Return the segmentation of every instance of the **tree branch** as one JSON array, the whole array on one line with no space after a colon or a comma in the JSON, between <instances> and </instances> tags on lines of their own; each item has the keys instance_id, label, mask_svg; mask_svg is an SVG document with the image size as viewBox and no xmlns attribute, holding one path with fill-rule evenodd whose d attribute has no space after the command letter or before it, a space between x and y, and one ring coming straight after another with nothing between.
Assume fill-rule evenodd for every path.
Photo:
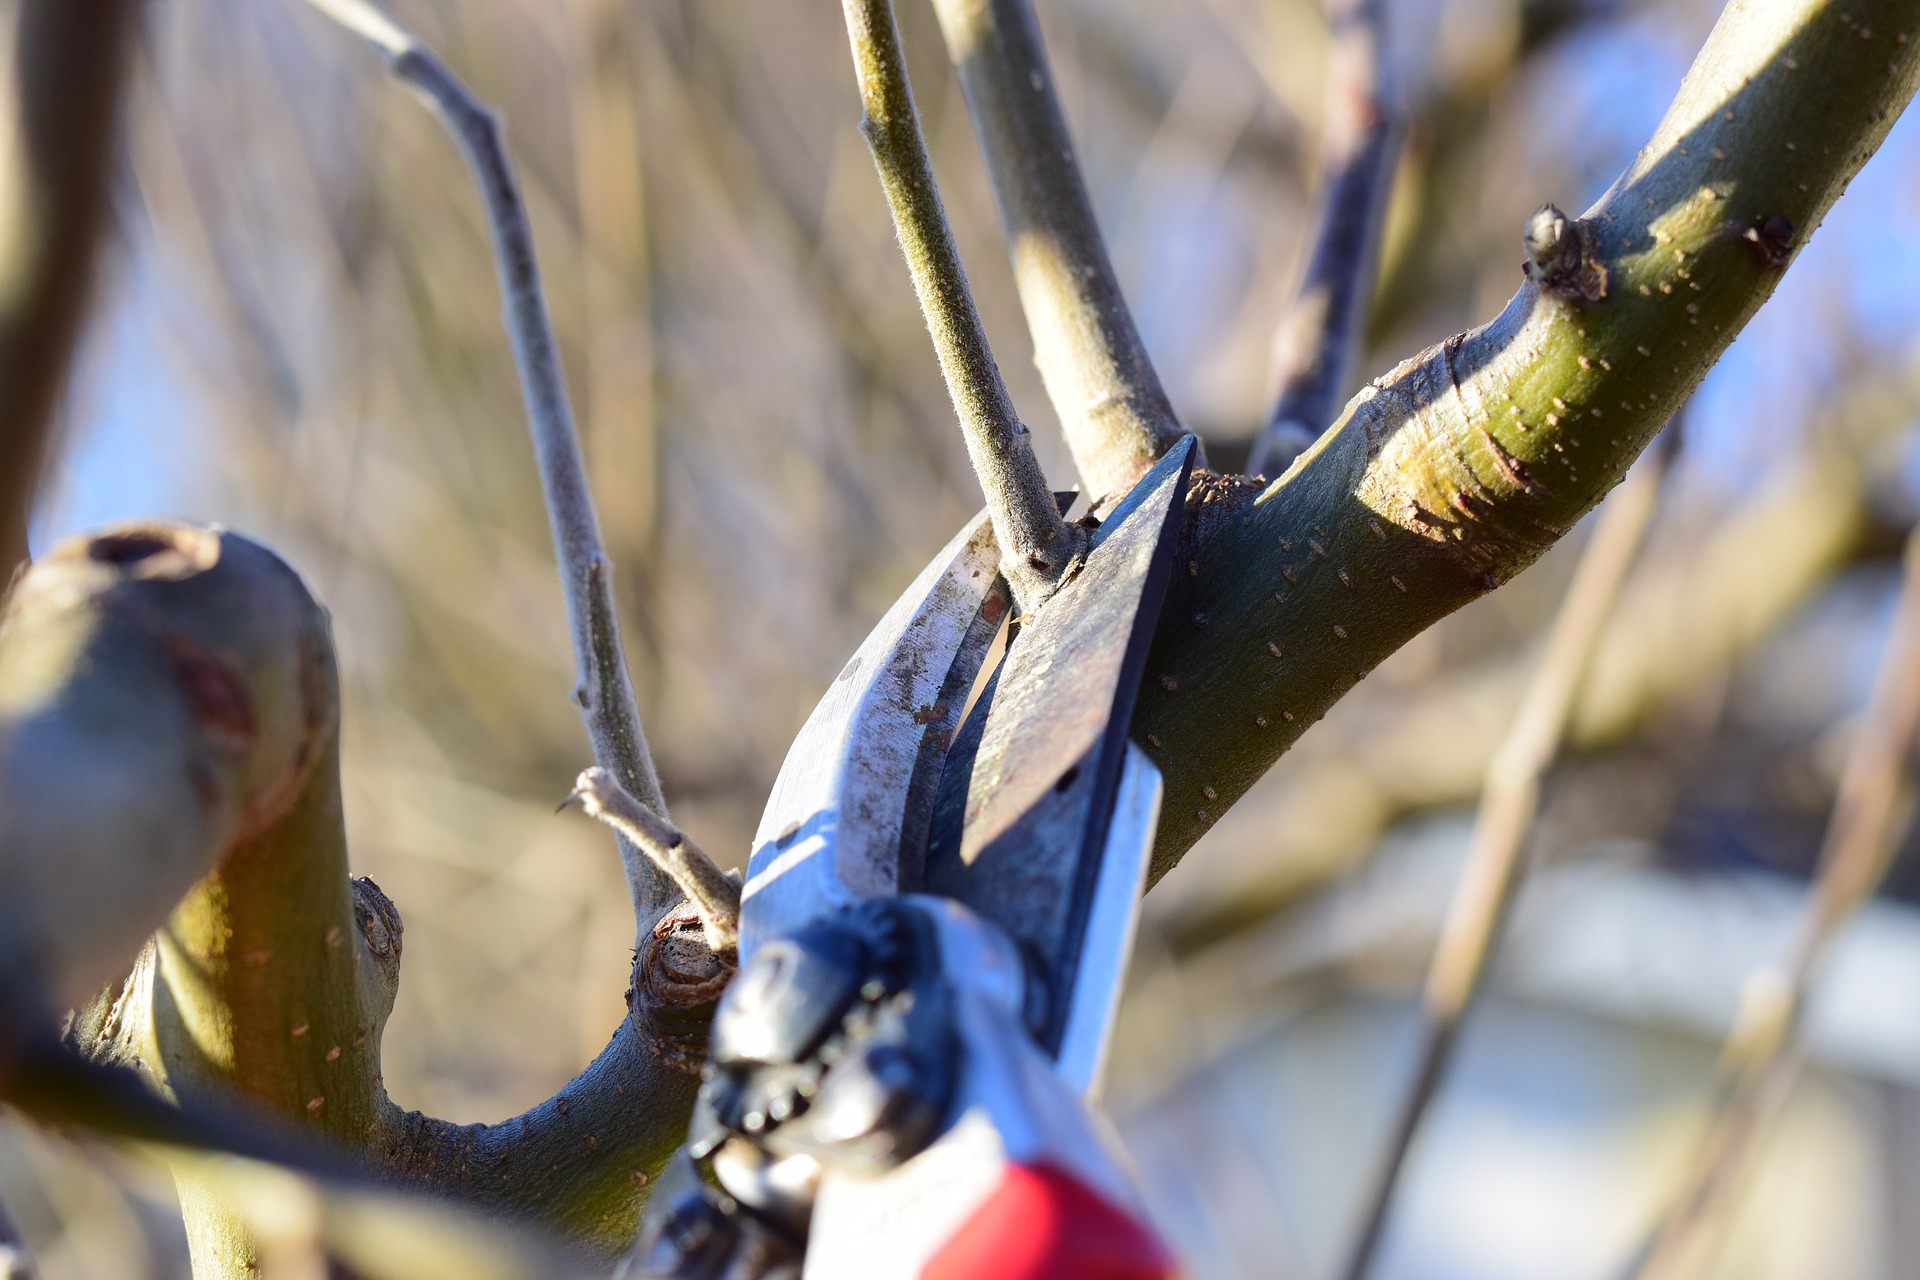
<instances>
[{"instance_id":1,"label":"tree branch","mask_svg":"<svg viewBox=\"0 0 1920 1280\"><path fill-rule=\"evenodd\" d=\"M1166 792L1152 878L1157 879L1328 707L1411 636L1527 567L1605 494L1774 288L1785 265L1890 128L1920 78L1920 2L1876 0L1839 9L1809 0L1765 4L1733 0L1710 36L1657 133L1632 166L1580 221L1566 223L1564 241L1494 321L1405 362L1353 398L1340 422L1259 496L1231 488L1193 513L1190 551L1162 615L1133 729L1163 770Z\"/></svg>"},{"instance_id":2,"label":"tree branch","mask_svg":"<svg viewBox=\"0 0 1920 1280\"><path fill-rule=\"evenodd\" d=\"M308 782L333 717L325 617L287 566L255 543L208 530L143 521L58 544L22 577L0 618L0 923L9 980L20 974L56 1009L81 1004L127 968L152 931L228 850L281 819Z\"/></svg>"},{"instance_id":3,"label":"tree branch","mask_svg":"<svg viewBox=\"0 0 1920 1280\"><path fill-rule=\"evenodd\" d=\"M120 971L122 978L73 1020L74 1045L96 1061L137 1067L165 1097L217 1111L234 1092L367 1162L392 1180L458 1195L503 1217L534 1220L614 1254L630 1242L645 1185L685 1136L712 1006L731 971L706 946L701 922L686 909L668 913L641 940L625 1017L605 1051L553 1099L498 1126L457 1126L400 1110L382 1085L380 1041L396 995L403 934L399 913L370 880L349 881L339 787L337 686L325 614L290 569L265 549L229 533L154 523L119 527L58 545L23 577L0 620L0 883L8 985L35 979L51 999L79 1004ZM196 1162L175 1162L202 1278L248 1274L257 1244ZM34 1116L127 1134L130 1122L46 1075L21 1076L0 1052L0 1094ZM185 1130L149 1135L173 1143L194 1138Z\"/></svg>"},{"instance_id":4,"label":"tree branch","mask_svg":"<svg viewBox=\"0 0 1920 1280\"><path fill-rule=\"evenodd\" d=\"M861 130L869 145L952 401L959 417L973 467L983 487L1003 557L1002 569L1022 609L1037 609L1086 550L1086 531L1061 519L1053 493L1034 456L1029 432L1013 408L971 296L969 284L952 237L919 124L890 0L842 0L863 108Z\"/></svg>"},{"instance_id":5,"label":"tree branch","mask_svg":"<svg viewBox=\"0 0 1920 1280\"><path fill-rule=\"evenodd\" d=\"M36 841L36 827L0 832L0 877L22 866L35 892L0 897L22 919L105 921L66 940L21 929L22 946L69 992L101 979L202 873L127 976L73 1023L74 1042L95 1059L137 1066L165 1093L188 1102L236 1091L364 1156L387 1177L569 1233L612 1257L629 1244L647 1183L684 1137L713 1004L731 971L705 944L701 924L686 911L659 912L674 890L637 851L626 850L639 930L627 1016L598 1058L556 1097L499 1126L458 1126L399 1110L382 1087L379 1042L397 990L402 931L399 913L370 880L348 881L338 779L337 692L324 614L283 564L240 538L177 526L156 526L80 541L22 580L0 649L0 710L15 708L22 723L0 779L17 796L49 770L95 788L91 798L64 806L61 830ZM548 495L582 677L582 704L597 755L629 787L653 780L621 659L607 577L525 221L495 123L432 57L370 7L347 0L315 1L385 50L396 73L441 104L481 181L494 227L509 317ZM199 1275L252 1275L264 1245L204 1162L175 1162ZM206 600L175 585L174 617L152 603L134 621L175 622L194 643L183 647L166 629L113 627L114 572L155 593L174 578L238 583ZM86 623L97 615L112 652L94 655ZM72 565L92 566L78 591L58 576ZM141 876L127 874L127 850L146 848ZM98 874L74 874L89 857L101 863Z\"/></svg>"},{"instance_id":6,"label":"tree branch","mask_svg":"<svg viewBox=\"0 0 1920 1280\"><path fill-rule=\"evenodd\" d=\"M107 188L122 84L139 5L137 0L18 0L0 20L0 54L8 74L0 114L0 588L27 554L26 532L49 429L86 311L96 252L107 217Z\"/></svg>"},{"instance_id":7,"label":"tree branch","mask_svg":"<svg viewBox=\"0 0 1920 1280\"><path fill-rule=\"evenodd\" d=\"M1096 502L1125 493L1183 433L1133 322L1097 224L1054 86L1041 35L1029 0L936 0L934 4L992 180L1039 368L1083 481Z\"/></svg>"},{"instance_id":8,"label":"tree branch","mask_svg":"<svg viewBox=\"0 0 1920 1280\"><path fill-rule=\"evenodd\" d=\"M1416 1070L1402 1101L1344 1273L1348 1280L1365 1280L1388 1219L1399 1175L1426 1110L1445 1075L1462 1019L1481 989L1486 967L1526 870L1523 858L1539 808L1542 779L1558 754L1585 671L1652 516L1671 452L1673 427L1666 448L1656 448L1634 468L1603 509L1566 592L1514 721L1489 765L1467 860L1457 883L1423 992L1421 1040L1415 1054Z\"/></svg>"},{"instance_id":9,"label":"tree branch","mask_svg":"<svg viewBox=\"0 0 1920 1280\"><path fill-rule=\"evenodd\" d=\"M260 1243L258 1267L248 1277L337 1276L368 1280L604 1280L607 1268L532 1231L478 1222L470 1211L428 1196L394 1194L391 1188L317 1180L290 1173L282 1167L222 1158L188 1159L194 1178L233 1207L237 1218Z\"/></svg>"},{"instance_id":10,"label":"tree branch","mask_svg":"<svg viewBox=\"0 0 1920 1280\"><path fill-rule=\"evenodd\" d=\"M616 776L623 788L664 817L667 810L642 727L625 660L613 596L611 564L605 553L537 263L530 224L497 117L428 49L366 0L307 0L314 7L371 43L384 55L393 75L419 92L446 123L472 170L493 234L506 313L549 514L573 641L578 682L572 697L581 710L597 762ZM674 898L674 886L649 860L623 840L621 851L641 937Z\"/></svg>"},{"instance_id":11,"label":"tree branch","mask_svg":"<svg viewBox=\"0 0 1920 1280\"><path fill-rule=\"evenodd\" d=\"M1737 1019L1724 1045L1719 1096L1709 1133L1684 1175L1678 1194L1631 1272L1639 1280L1673 1280L1690 1273L1717 1210L1787 1092L1798 1063L1794 1048L1811 983L1829 946L1881 884L1913 809L1907 766L1920 726L1920 529L1908 538L1901 592L1865 712L1847 756L1808 902L1793 942L1777 966L1757 971L1747 981Z\"/></svg>"},{"instance_id":12,"label":"tree branch","mask_svg":"<svg viewBox=\"0 0 1920 1280\"><path fill-rule=\"evenodd\" d=\"M1693 540L1642 560L1626 584L1596 647L1569 726L1569 746L1587 751L1618 743L1652 717L1695 694L1776 630L1822 583L1869 548L1872 523L1869 495L1875 450L1920 412L1920 391L1897 376L1857 378L1823 407L1807 449L1781 455L1739 504ZM1303 746L1280 764L1269 811L1286 814L1284 826L1231 839L1231 848L1157 895L1159 911L1178 947L1200 947L1276 914L1345 872L1371 851L1386 828L1410 814L1473 802L1523 692L1530 665L1494 651L1461 668L1408 688L1380 687L1356 691Z\"/></svg>"},{"instance_id":13,"label":"tree branch","mask_svg":"<svg viewBox=\"0 0 1920 1280\"><path fill-rule=\"evenodd\" d=\"M741 888L690 838L632 797L603 769L596 767L581 772L568 802L578 798L589 815L606 823L643 851L667 873L699 913L710 949L721 956L737 954Z\"/></svg>"},{"instance_id":14,"label":"tree branch","mask_svg":"<svg viewBox=\"0 0 1920 1280\"><path fill-rule=\"evenodd\" d=\"M1254 442L1247 464L1248 475L1280 475L1338 415L1368 317L1386 204L1401 151L1403 127L1388 79L1384 0L1328 0L1330 40L1319 172L1319 214L1305 273L1275 337L1273 374L1277 400L1271 418Z\"/></svg>"},{"instance_id":15,"label":"tree branch","mask_svg":"<svg viewBox=\"0 0 1920 1280\"><path fill-rule=\"evenodd\" d=\"M0 792L0 900L6 903L9 976L23 975L59 1007L83 1002L125 969L144 940L165 924L118 986L74 1022L83 1053L140 1066L162 1091L189 1104L218 1104L228 1086L345 1143L358 1145L380 1102L376 1018L361 1001L362 963L346 879L337 779L337 694L326 615L287 566L257 544L213 530L145 522L63 542L27 571L0 623ZM9 1098L31 1114L59 1122L76 1103L64 1085L20 1070L6 1083ZM230 1221L182 1181L197 1254L239 1257Z\"/></svg>"}]
</instances>

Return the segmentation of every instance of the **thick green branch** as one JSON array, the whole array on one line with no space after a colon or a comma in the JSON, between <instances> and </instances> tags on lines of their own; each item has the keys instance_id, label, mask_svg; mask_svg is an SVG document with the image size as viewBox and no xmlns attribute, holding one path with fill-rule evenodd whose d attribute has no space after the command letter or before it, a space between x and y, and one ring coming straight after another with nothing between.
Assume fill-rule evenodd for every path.
<instances>
[{"instance_id":1,"label":"thick green branch","mask_svg":"<svg viewBox=\"0 0 1920 1280\"><path fill-rule=\"evenodd\" d=\"M1086 549L1086 531L1062 521L1050 487L1034 456L1030 434L1015 412L972 299L969 284L949 227L918 120L890 0L842 0L864 113L861 126L869 145L975 471L983 487L1003 557L1002 569L1023 608L1033 609L1043 602Z\"/></svg>"},{"instance_id":2,"label":"thick green branch","mask_svg":"<svg viewBox=\"0 0 1920 1280\"><path fill-rule=\"evenodd\" d=\"M232 536L175 524L124 524L56 546L20 580L0 621L0 912L8 972L26 971L58 1008L81 1003L120 973L184 894L227 852L281 819L307 786L333 712L325 618L291 570L262 548Z\"/></svg>"},{"instance_id":3,"label":"thick green branch","mask_svg":"<svg viewBox=\"0 0 1920 1280\"><path fill-rule=\"evenodd\" d=\"M1719 675L1768 636L1828 578L1868 546L1870 457L1877 442L1904 428L1920 401L1899 379L1858 379L1823 416L1860 420L1859 440L1830 423L1814 429L1812 448L1777 460L1772 476L1722 519L1683 548L1670 547L1635 569L1598 643L1569 728L1570 743L1581 750L1613 744ZM1176 893L1162 890L1157 901L1180 946L1201 946L1264 918L1337 877L1372 850L1386 827L1412 812L1473 802L1513 709L1524 695L1525 666L1510 653L1492 653L1461 669L1409 687L1362 690L1342 705L1312 739L1280 765L1279 794L1270 801L1288 816L1285 824L1240 837L1240 856L1208 860L1207 875L1183 877Z\"/></svg>"},{"instance_id":4,"label":"thick green branch","mask_svg":"<svg viewBox=\"0 0 1920 1280\"><path fill-rule=\"evenodd\" d=\"M1124 493L1184 434L1150 361L1120 290L1079 169L1030 0L936 0L934 5L985 157L1010 247L1016 283L1034 342L1035 359L1082 478L1095 500Z\"/></svg>"},{"instance_id":5,"label":"thick green branch","mask_svg":"<svg viewBox=\"0 0 1920 1280\"><path fill-rule=\"evenodd\" d=\"M556 1095L520 1116L491 1125L457 1125L387 1105L370 1151L391 1177L460 1198L509 1219L530 1219L583 1241L609 1260L631 1244L649 1184L686 1137L713 1008L732 973L708 948L700 916L684 904L662 917L635 958L626 1016L601 1054Z\"/></svg>"},{"instance_id":6,"label":"thick green branch","mask_svg":"<svg viewBox=\"0 0 1920 1280\"><path fill-rule=\"evenodd\" d=\"M1618 482L1630 464L1774 288L1785 266L1909 102L1920 74L1920 2L1883 0L1840 8L1808 1L1768 4L1735 1L1717 24L1657 133L1632 166L1542 262L1498 318L1404 363L1360 393L1337 425L1254 501L1240 496L1200 506L1151 658L1134 731L1164 769L1167 790L1154 874L1157 879L1338 697L1414 634L1524 569Z\"/></svg>"},{"instance_id":7,"label":"thick green branch","mask_svg":"<svg viewBox=\"0 0 1920 1280\"><path fill-rule=\"evenodd\" d=\"M552 1100L501 1125L456 1127L399 1110L384 1093L380 1039L397 990L402 931L399 913L370 880L349 881L339 787L337 686L325 614L292 571L265 549L227 532L144 523L62 543L24 576L0 625L0 789L0 901L5 903L9 975L37 975L57 999L77 1003L133 960L143 938L154 935L128 975L73 1022L74 1041L95 1058L133 1065L172 1097L217 1102L232 1090L304 1125L399 1180L460 1194L507 1219L532 1219L614 1254L630 1240L646 1183L684 1136L712 1004L730 971L712 956L696 917L671 911L642 940L627 1015L605 1052ZM200 1276L243 1275L257 1260L258 1242L199 1164L183 1159L178 1172Z\"/></svg>"}]
</instances>

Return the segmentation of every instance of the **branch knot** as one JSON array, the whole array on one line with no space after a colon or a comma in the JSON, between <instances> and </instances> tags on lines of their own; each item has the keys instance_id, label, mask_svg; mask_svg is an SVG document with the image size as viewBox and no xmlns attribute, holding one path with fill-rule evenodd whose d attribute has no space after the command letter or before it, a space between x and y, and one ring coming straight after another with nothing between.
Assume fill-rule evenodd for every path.
<instances>
[{"instance_id":1,"label":"branch knot","mask_svg":"<svg viewBox=\"0 0 1920 1280\"><path fill-rule=\"evenodd\" d=\"M1568 217L1550 202L1540 207L1529 219L1522 236L1527 258L1522 271L1547 293L1567 301L1597 302L1607 296L1608 270L1598 259L1593 233L1586 223Z\"/></svg>"}]
</instances>

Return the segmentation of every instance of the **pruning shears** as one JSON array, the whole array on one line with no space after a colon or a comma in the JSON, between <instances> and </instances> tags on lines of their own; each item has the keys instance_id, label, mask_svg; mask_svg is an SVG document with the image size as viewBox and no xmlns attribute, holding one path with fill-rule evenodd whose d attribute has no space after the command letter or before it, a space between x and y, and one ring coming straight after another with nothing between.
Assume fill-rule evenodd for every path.
<instances>
[{"instance_id":1,"label":"pruning shears","mask_svg":"<svg viewBox=\"0 0 1920 1280\"><path fill-rule=\"evenodd\" d=\"M689 1142L655 1188L634 1257L637 1274L688 1280L816 1280L1159 1280L1177 1274L1096 1103L1157 822L1161 775L1125 735L1171 565L1194 446L1190 436L1169 452L1097 526L1080 569L1033 615L1015 620L988 517L978 516L941 551L889 611L835 680L792 745L756 834L741 901L740 970L719 1006Z\"/></svg>"}]
</instances>

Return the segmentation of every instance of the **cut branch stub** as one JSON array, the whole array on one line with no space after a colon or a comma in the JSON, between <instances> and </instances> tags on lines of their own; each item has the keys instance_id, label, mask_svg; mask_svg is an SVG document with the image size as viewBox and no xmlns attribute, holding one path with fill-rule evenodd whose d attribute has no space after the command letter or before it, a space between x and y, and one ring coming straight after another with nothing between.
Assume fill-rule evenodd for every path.
<instances>
[{"instance_id":1,"label":"cut branch stub","mask_svg":"<svg viewBox=\"0 0 1920 1280\"><path fill-rule=\"evenodd\" d=\"M230 533L174 524L127 524L59 545L23 578L0 622L0 894L10 977L45 983L49 1002L79 1004L117 976L121 979L71 1023L73 1044L93 1059L133 1065L164 1094L216 1102L236 1091L370 1159L401 1179L590 1240L610 1256L630 1240L644 1187L686 1132L711 1005L732 969L709 949L698 921L672 910L643 937L629 1009L607 1049L554 1099L495 1126L456 1126L399 1110L382 1088L381 1039L399 985L400 913L369 879L349 880L339 786L337 686L326 616L294 572L262 547ZM176 1166L198 1275L206 1278L256 1275L257 1242L212 1167L186 1158Z\"/></svg>"},{"instance_id":2,"label":"cut branch stub","mask_svg":"<svg viewBox=\"0 0 1920 1280\"><path fill-rule=\"evenodd\" d=\"M10 963L30 967L58 1007L81 1003L122 970L184 894L230 850L292 806L335 724L328 623L291 568L260 546L230 533L174 523L122 524L59 544L22 577L0 621L0 935Z\"/></svg>"}]
</instances>

